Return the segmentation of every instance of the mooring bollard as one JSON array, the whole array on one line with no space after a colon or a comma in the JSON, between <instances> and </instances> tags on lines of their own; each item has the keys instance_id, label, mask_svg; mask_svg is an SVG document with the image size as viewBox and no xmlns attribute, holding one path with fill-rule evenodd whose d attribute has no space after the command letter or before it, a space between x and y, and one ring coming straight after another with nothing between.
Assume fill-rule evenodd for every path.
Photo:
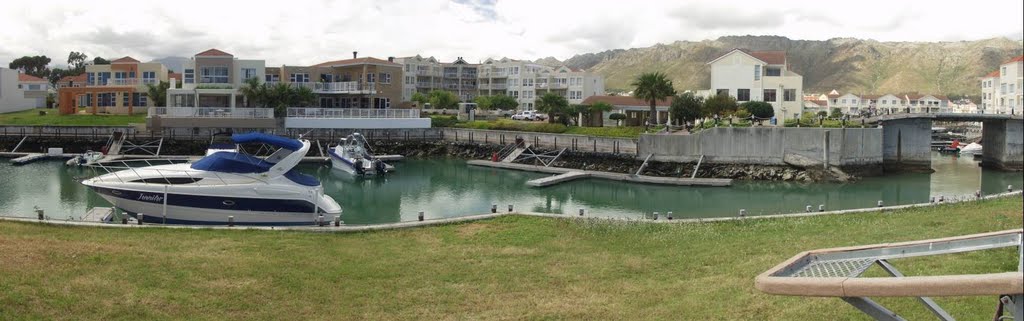
<instances>
[{"instance_id":1,"label":"mooring bollard","mask_svg":"<svg viewBox=\"0 0 1024 321\"><path fill-rule=\"evenodd\" d=\"M739 217L743 218L744 217L746 216L746 210L744 209L740 209L739 213Z\"/></svg>"},{"instance_id":2,"label":"mooring bollard","mask_svg":"<svg viewBox=\"0 0 1024 321\"><path fill-rule=\"evenodd\" d=\"M166 225L166 214L162 214L162 224Z\"/></svg>"},{"instance_id":3,"label":"mooring bollard","mask_svg":"<svg viewBox=\"0 0 1024 321\"><path fill-rule=\"evenodd\" d=\"M877 207L883 207L883 202L882 200L878 200L877 203Z\"/></svg>"},{"instance_id":4,"label":"mooring bollard","mask_svg":"<svg viewBox=\"0 0 1024 321\"><path fill-rule=\"evenodd\" d=\"M229 227L233 227L234 225L234 216L229 216L228 219L228 225Z\"/></svg>"},{"instance_id":5,"label":"mooring bollard","mask_svg":"<svg viewBox=\"0 0 1024 321\"><path fill-rule=\"evenodd\" d=\"M418 212L418 221L423 221L425 220L425 216L423 211L419 211L421 212Z\"/></svg>"},{"instance_id":6,"label":"mooring bollard","mask_svg":"<svg viewBox=\"0 0 1024 321\"><path fill-rule=\"evenodd\" d=\"M939 204L940 203L944 202L944 200L945 200L943 195L940 195L938 199Z\"/></svg>"},{"instance_id":7,"label":"mooring bollard","mask_svg":"<svg viewBox=\"0 0 1024 321\"><path fill-rule=\"evenodd\" d=\"M578 210L579 216L582 216L580 217L584 216L584 210L585 209L581 208Z\"/></svg>"},{"instance_id":8,"label":"mooring bollard","mask_svg":"<svg viewBox=\"0 0 1024 321\"><path fill-rule=\"evenodd\" d=\"M673 220L673 213L672 211L668 211L667 214L667 220Z\"/></svg>"},{"instance_id":9,"label":"mooring bollard","mask_svg":"<svg viewBox=\"0 0 1024 321\"><path fill-rule=\"evenodd\" d=\"M325 223L323 214L320 214L318 217L318 226L323 227Z\"/></svg>"},{"instance_id":10,"label":"mooring bollard","mask_svg":"<svg viewBox=\"0 0 1024 321\"><path fill-rule=\"evenodd\" d=\"M38 220L44 220L45 215L44 214L44 210L42 209L37 209L35 210L37 214Z\"/></svg>"},{"instance_id":11,"label":"mooring bollard","mask_svg":"<svg viewBox=\"0 0 1024 321\"><path fill-rule=\"evenodd\" d=\"M128 219L127 216L125 216L121 218L121 223L126 225L128 223Z\"/></svg>"},{"instance_id":12,"label":"mooring bollard","mask_svg":"<svg viewBox=\"0 0 1024 321\"><path fill-rule=\"evenodd\" d=\"M929 203L935 203L935 197L933 196L932 195L929 199Z\"/></svg>"},{"instance_id":13,"label":"mooring bollard","mask_svg":"<svg viewBox=\"0 0 1024 321\"><path fill-rule=\"evenodd\" d=\"M818 208L819 213L820 212L824 212L825 206L824 204L820 204Z\"/></svg>"},{"instance_id":14,"label":"mooring bollard","mask_svg":"<svg viewBox=\"0 0 1024 321\"><path fill-rule=\"evenodd\" d=\"M508 206L508 211L510 214L513 210L513 206L514 205L510 204Z\"/></svg>"},{"instance_id":15,"label":"mooring bollard","mask_svg":"<svg viewBox=\"0 0 1024 321\"><path fill-rule=\"evenodd\" d=\"M805 212L809 212L808 213L812 211L812 206L810 205L806 205L805 210Z\"/></svg>"},{"instance_id":16,"label":"mooring bollard","mask_svg":"<svg viewBox=\"0 0 1024 321\"><path fill-rule=\"evenodd\" d=\"M658 218L660 214L659 212L653 212L653 220L658 220Z\"/></svg>"},{"instance_id":17,"label":"mooring bollard","mask_svg":"<svg viewBox=\"0 0 1024 321\"><path fill-rule=\"evenodd\" d=\"M137 224L139 225L143 225L144 219L144 215L143 213L139 213L137 216L138 222Z\"/></svg>"},{"instance_id":18,"label":"mooring bollard","mask_svg":"<svg viewBox=\"0 0 1024 321\"><path fill-rule=\"evenodd\" d=\"M975 195L976 198L979 199L980 199L982 195L981 194L981 190L976 190Z\"/></svg>"},{"instance_id":19,"label":"mooring bollard","mask_svg":"<svg viewBox=\"0 0 1024 321\"><path fill-rule=\"evenodd\" d=\"M1008 185L1007 188L1007 192L1012 192L1013 190L1013 185Z\"/></svg>"},{"instance_id":20,"label":"mooring bollard","mask_svg":"<svg viewBox=\"0 0 1024 321\"><path fill-rule=\"evenodd\" d=\"M491 209L491 213L496 213L497 211L497 206L496 204L492 204Z\"/></svg>"},{"instance_id":21,"label":"mooring bollard","mask_svg":"<svg viewBox=\"0 0 1024 321\"><path fill-rule=\"evenodd\" d=\"M335 215L334 218L334 225L335 227L339 227L341 222L340 217L340 215Z\"/></svg>"}]
</instances>

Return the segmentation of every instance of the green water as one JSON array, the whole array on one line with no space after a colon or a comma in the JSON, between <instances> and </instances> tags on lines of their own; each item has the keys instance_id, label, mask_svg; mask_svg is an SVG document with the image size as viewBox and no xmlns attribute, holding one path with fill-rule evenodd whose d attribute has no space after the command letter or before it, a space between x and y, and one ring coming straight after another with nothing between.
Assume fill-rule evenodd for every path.
<instances>
[{"instance_id":1,"label":"green water","mask_svg":"<svg viewBox=\"0 0 1024 321\"><path fill-rule=\"evenodd\" d=\"M651 216L651 212L673 211L676 218L735 216L742 207L750 215L801 212L806 205L825 204L828 210L871 207L880 199L887 205L928 202L930 196L965 197L980 189L987 194L1005 191L1008 184L1019 190L1024 180L1024 174L982 170L973 159L936 154L932 160L933 174L904 174L870 178L851 183L735 182L734 186L725 188L642 185L592 179L579 180L545 188L531 188L524 186L527 180L546 176L542 174L467 166L460 160L409 160L395 163L396 172L384 178L355 179L328 166L301 165L299 170L320 177L327 193L344 207L344 220L350 224L366 224L416 220L421 210L427 218L451 217L487 213L494 203L504 212L510 203L518 210L574 215L583 207L589 216L638 218ZM37 206L53 219L82 216L90 206L111 206L78 182L97 173L89 169L67 168L59 161L46 161L18 167L0 163L0 215L34 217L33 208Z\"/></svg>"}]
</instances>

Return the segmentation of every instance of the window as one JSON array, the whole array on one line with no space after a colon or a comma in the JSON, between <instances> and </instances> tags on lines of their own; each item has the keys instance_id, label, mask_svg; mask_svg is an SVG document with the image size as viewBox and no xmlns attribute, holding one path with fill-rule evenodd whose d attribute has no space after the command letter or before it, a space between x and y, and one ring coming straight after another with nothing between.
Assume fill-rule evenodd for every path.
<instances>
[{"instance_id":1,"label":"window","mask_svg":"<svg viewBox=\"0 0 1024 321\"><path fill-rule=\"evenodd\" d=\"M761 65L754 65L754 80L760 80L761 78Z\"/></svg>"},{"instance_id":2,"label":"window","mask_svg":"<svg viewBox=\"0 0 1024 321\"><path fill-rule=\"evenodd\" d=\"M1008 92L1011 94L1015 93L1015 91L1014 84L1010 84L1008 85L1009 87Z\"/></svg>"},{"instance_id":3,"label":"window","mask_svg":"<svg viewBox=\"0 0 1024 321\"><path fill-rule=\"evenodd\" d=\"M372 73L368 73L367 75L366 73L366 82L371 83L377 82L376 81L376 74Z\"/></svg>"},{"instance_id":4,"label":"window","mask_svg":"<svg viewBox=\"0 0 1024 321\"><path fill-rule=\"evenodd\" d=\"M716 94L717 95L729 95L729 89L717 89Z\"/></svg>"},{"instance_id":5,"label":"window","mask_svg":"<svg viewBox=\"0 0 1024 321\"><path fill-rule=\"evenodd\" d=\"M1007 92L1007 84L1003 83L1005 84L1001 84L1001 89L1000 87L1001 94L1006 94Z\"/></svg>"},{"instance_id":6,"label":"window","mask_svg":"<svg viewBox=\"0 0 1024 321\"><path fill-rule=\"evenodd\" d=\"M1003 66L1001 69L1001 76L1005 76L1007 71L1007 67Z\"/></svg>"},{"instance_id":7,"label":"window","mask_svg":"<svg viewBox=\"0 0 1024 321\"><path fill-rule=\"evenodd\" d=\"M276 74L266 74L265 77L265 81L268 82L279 82L280 80L280 76Z\"/></svg>"},{"instance_id":8,"label":"window","mask_svg":"<svg viewBox=\"0 0 1024 321\"><path fill-rule=\"evenodd\" d=\"M794 89L784 89L784 101L795 101L796 99L796 90Z\"/></svg>"},{"instance_id":9,"label":"window","mask_svg":"<svg viewBox=\"0 0 1024 321\"><path fill-rule=\"evenodd\" d=\"M154 84L157 82L156 77L156 73L152 71L144 71L143 73L142 71L143 83L146 84Z\"/></svg>"},{"instance_id":10,"label":"window","mask_svg":"<svg viewBox=\"0 0 1024 321\"><path fill-rule=\"evenodd\" d=\"M184 77L183 83L187 83L190 84L195 82L194 79L194 69L184 69L183 79Z\"/></svg>"},{"instance_id":11,"label":"window","mask_svg":"<svg viewBox=\"0 0 1024 321\"><path fill-rule=\"evenodd\" d=\"M888 104L888 100L883 100L882 99L881 104L884 105Z\"/></svg>"},{"instance_id":12,"label":"window","mask_svg":"<svg viewBox=\"0 0 1024 321\"><path fill-rule=\"evenodd\" d=\"M381 83L386 84L390 84L391 82L391 74L389 73L380 73L380 77Z\"/></svg>"},{"instance_id":13,"label":"window","mask_svg":"<svg viewBox=\"0 0 1024 321\"><path fill-rule=\"evenodd\" d=\"M749 101L750 99L750 89L737 89L737 101Z\"/></svg>"},{"instance_id":14,"label":"window","mask_svg":"<svg viewBox=\"0 0 1024 321\"><path fill-rule=\"evenodd\" d=\"M29 90L38 90L40 89L40 85L38 84L29 84L28 89ZM20 87L20 84L19 85Z\"/></svg>"},{"instance_id":15,"label":"window","mask_svg":"<svg viewBox=\"0 0 1024 321\"><path fill-rule=\"evenodd\" d=\"M202 83L229 83L229 74L228 67L203 67L200 71L201 76L200 81Z\"/></svg>"},{"instance_id":16,"label":"window","mask_svg":"<svg viewBox=\"0 0 1024 321\"><path fill-rule=\"evenodd\" d=\"M307 73L291 73L290 76L289 81L295 83L306 83L310 82L309 79L309 74Z\"/></svg>"},{"instance_id":17,"label":"window","mask_svg":"<svg viewBox=\"0 0 1024 321\"><path fill-rule=\"evenodd\" d=\"M518 66L511 68L511 74L514 75L518 75L520 70ZM1004 68L1005 70L1005 67Z\"/></svg>"},{"instance_id":18,"label":"window","mask_svg":"<svg viewBox=\"0 0 1024 321\"><path fill-rule=\"evenodd\" d=\"M763 101L770 102L776 101L777 100L776 93L777 89L764 89L763 94Z\"/></svg>"},{"instance_id":19,"label":"window","mask_svg":"<svg viewBox=\"0 0 1024 321\"><path fill-rule=\"evenodd\" d=\"M781 76L781 68L777 67L767 67L765 71L765 76Z\"/></svg>"},{"instance_id":20,"label":"window","mask_svg":"<svg viewBox=\"0 0 1024 321\"><path fill-rule=\"evenodd\" d=\"M514 97L514 98L518 98L519 96L519 91L508 91L508 95Z\"/></svg>"},{"instance_id":21,"label":"window","mask_svg":"<svg viewBox=\"0 0 1024 321\"><path fill-rule=\"evenodd\" d=\"M252 78L256 78L258 77L257 70L254 68L243 68L242 67L241 72L243 79L247 80Z\"/></svg>"},{"instance_id":22,"label":"window","mask_svg":"<svg viewBox=\"0 0 1024 321\"><path fill-rule=\"evenodd\" d=\"M127 107L130 103L130 95L127 94L129 93L124 92L120 93L120 94L122 98L122 107Z\"/></svg>"},{"instance_id":23,"label":"window","mask_svg":"<svg viewBox=\"0 0 1024 321\"><path fill-rule=\"evenodd\" d=\"M525 78L527 79L523 79L523 86L528 87L533 87L535 83L535 79L529 78Z\"/></svg>"},{"instance_id":24,"label":"window","mask_svg":"<svg viewBox=\"0 0 1024 321\"><path fill-rule=\"evenodd\" d=\"M523 98L528 99L530 99L534 98L534 91L522 91L523 97Z\"/></svg>"},{"instance_id":25,"label":"window","mask_svg":"<svg viewBox=\"0 0 1024 321\"><path fill-rule=\"evenodd\" d=\"M847 100L845 99L843 99L842 98L841 103L845 105L846 103L847 105Z\"/></svg>"}]
</instances>

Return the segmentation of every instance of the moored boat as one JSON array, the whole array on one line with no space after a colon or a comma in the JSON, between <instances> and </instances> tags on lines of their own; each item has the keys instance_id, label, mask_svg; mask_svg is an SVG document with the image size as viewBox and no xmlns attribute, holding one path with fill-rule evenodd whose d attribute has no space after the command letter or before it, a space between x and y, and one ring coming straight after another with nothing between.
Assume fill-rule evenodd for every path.
<instances>
[{"instance_id":1,"label":"moored boat","mask_svg":"<svg viewBox=\"0 0 1024 321\"><path fill-rule=\"evenodd\" d=\"M358 133L354 133L342 139L340 144L328 150L333 168L355 175L363 176L374 175L382 175L393 170L393 167L376 158L371 154L364 137Z\"/></svg>"}]
</instances>

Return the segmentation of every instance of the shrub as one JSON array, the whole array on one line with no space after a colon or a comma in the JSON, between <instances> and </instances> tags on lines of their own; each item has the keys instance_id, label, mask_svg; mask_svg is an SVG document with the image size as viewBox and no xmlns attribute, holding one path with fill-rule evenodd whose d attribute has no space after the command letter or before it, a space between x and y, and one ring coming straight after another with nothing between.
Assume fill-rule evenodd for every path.
<instances>
[{"instance_id":1,"label":"shrub","mask_svg":"<svg viewBox=\"0 0 1024 321\"><path fill-rule=\"evenodd\" d=\"M622 113L613 113L609 115L609 119L614 120L622 120L626 119L626 115Z\"/></svg>"},{"instance_id":2,"label":"shrub","mask_svg":"<svg viewBox=\"0 0 1024 321\"><path fill-rule=\"evenodd\" d=\"M457 118L454 116L431 116L431 127L454 127L457 123Z\"/></svg>"}]
</instances>

